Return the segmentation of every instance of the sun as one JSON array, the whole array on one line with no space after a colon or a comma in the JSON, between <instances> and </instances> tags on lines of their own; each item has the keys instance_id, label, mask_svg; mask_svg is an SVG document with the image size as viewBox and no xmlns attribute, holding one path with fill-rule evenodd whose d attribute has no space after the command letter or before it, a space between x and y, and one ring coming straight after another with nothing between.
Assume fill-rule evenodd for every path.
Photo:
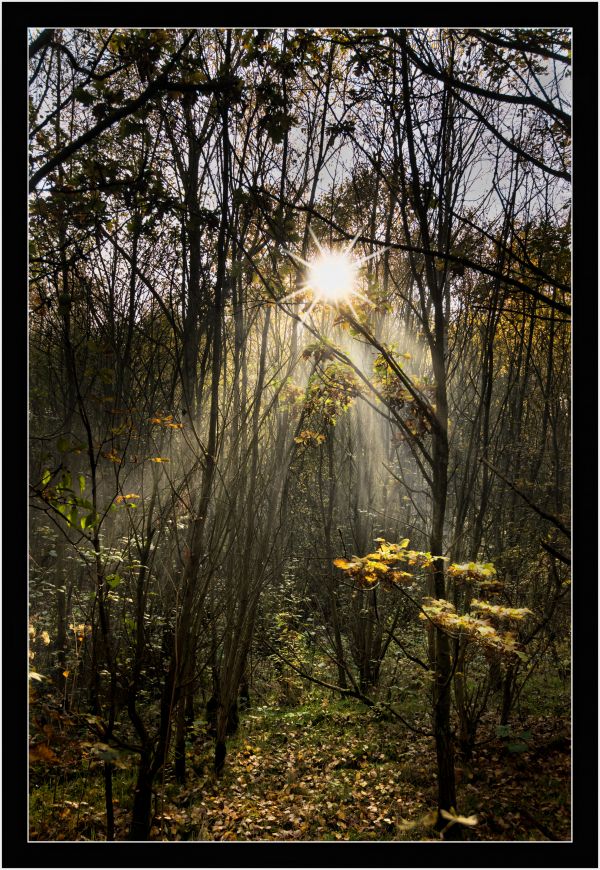
<instances>
[{"instance_id":1,"label":"sun","mask_svg":"<svg viewBox=\"0 0 600 870\"><path fill-rule=\"evenodd\" d=\"M323 250L317 258L309 263L306 285L314 294L325 302L339 302L351 296L355 290L358 274L358 263L345 252Z\"/></svg>"},{"instance_id":2,"label":"sun","mask_svg":"<svg viewBox=\"0 0 600 870\"><path fill-rule=\"evenodd\" d=\"M288 302L309 292L312 296L312 301L302 316L303 320L310 315L317 304L334 307L338 310L348 308L356 318L357 314L353 306L353 301L360 300L369 305L374 304L358 290L360 268L368 261L382 253L384 249L359 259L353 257L352 252L359 236L358 232L349 243L341 249L328 249L323 247L309 226L309 230L317 249L316 257L308 261L288 250L287 254L306 270L304 283L297 289L280 300L280 304Z\"/></svg>"}]
</instances>

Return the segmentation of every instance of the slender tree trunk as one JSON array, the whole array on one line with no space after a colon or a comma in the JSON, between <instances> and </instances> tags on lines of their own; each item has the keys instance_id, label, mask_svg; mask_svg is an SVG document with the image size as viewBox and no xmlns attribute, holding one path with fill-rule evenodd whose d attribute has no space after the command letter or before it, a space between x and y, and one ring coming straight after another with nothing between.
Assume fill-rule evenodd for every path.
<instances>
[{"instance_id":1,"label":"slender tree trunk","mask_svg":"<svg viewBox=\"0 0 600 870\"><path fill-rule=\"evenodd\" d=\"M185 759L186 746L185 735L186 737L185 720L185 695L181 695L177 708L176 729L174 756L174 762L176 781L181 785L186 784L186 757Z\"/></svg>"},{"instance_id":2,"label":"slender tree trunk","mask_svg":"<svg viewBox=\"0 0 600 870\"><path fill-rule=\"evenodd\" d=\"M154 777L151 768L150 759L148 753L142 753L138 768L138 772L134 795L130 830L128 840L147 841L151 826L151 809Z\"/></svg>"}]
</instances>

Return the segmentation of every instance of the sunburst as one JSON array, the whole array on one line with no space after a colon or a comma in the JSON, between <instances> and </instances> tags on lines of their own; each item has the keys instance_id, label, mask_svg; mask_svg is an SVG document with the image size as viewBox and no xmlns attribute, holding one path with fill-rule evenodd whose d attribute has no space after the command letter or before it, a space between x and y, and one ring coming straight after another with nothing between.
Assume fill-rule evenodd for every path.
<instances>
[{"instance_id":1,"label":"sunburst","mask_svg":"<svg viewBox=\"0 0 600 870\"><path fill-rule=\"evenodd\" d=\"M339 310L341 306L347 306L356 319L357 313L352 302L359 300L369 305L374 304L358 290L359 273L361 268L365 263L384 252L385 249L361 258L353 257L353 251L360 234L360 229L344 248L324 248L310 227L308 227L317 249L317 254L312 260L306 260L291 251L285 252L306 270L304 283L295 290L281 299L281 305L298 297L310 294L311 300L309 305L302 315L302 319L307 319L317 305L333 307Z\"/></svg>"}]
</instances>

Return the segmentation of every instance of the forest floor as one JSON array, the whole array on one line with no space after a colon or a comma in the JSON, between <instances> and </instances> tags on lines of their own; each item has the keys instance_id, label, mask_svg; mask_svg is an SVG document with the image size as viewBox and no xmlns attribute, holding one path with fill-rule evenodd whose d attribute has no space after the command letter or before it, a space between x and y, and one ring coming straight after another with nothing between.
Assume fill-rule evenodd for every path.
<instances>
[{"instance_id":1,"label":"forest floor","mask_svg":"<svg viewBox=\"0 0 600 870\"><path fill-rule=\"evenodd\" d=\"M320 698L293 709L254 707L243 714L238 734L229 741L225 771L217 781L211 771L213 742L206 736L203 723L198 723L198 737L189 745L187 785L176 784L170 766L159 784L151 839L164 840L429 840L438 837L431 825L436 793L433 744L431 738L407 731L403 726L380 719L357 703ZM528 716L524 741L498 737L495 728L482 726L478 746L469 767L457 761L458 807L462 816L477 816L477 825L462 828L465 840L570 840L570 747L568 719ZM84 779L54 787L51 799L46 786L36 790L31 805L32 840L104 839L102 776L99 767ZM115 839L126 839L134 774L134 757L128 769L115 772ZM415 714L412 721L425 731L428 720Z\"/></svg>"}]
</instances>

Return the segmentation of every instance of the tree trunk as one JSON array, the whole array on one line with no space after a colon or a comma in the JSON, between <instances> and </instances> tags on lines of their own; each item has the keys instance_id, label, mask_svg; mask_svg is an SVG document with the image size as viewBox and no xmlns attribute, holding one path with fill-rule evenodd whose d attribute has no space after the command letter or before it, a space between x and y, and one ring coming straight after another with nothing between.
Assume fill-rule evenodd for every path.
<instances>
[{"instance_id":1,"label":"tree trunk","mask_svg":"<svg viewBox=\"0 0 600 870\"><path fill-rule=\"evenodd\" d=\"M181 785L186 784L186 759L185 752L186 748L185 735L185 698L181 696L177 710L175 748L174 755L175 771L176 781Z\"/></svg>"},{"instance_id":2,"label":"tree trunk","mask_svg":"<svg viewBox=\"0 0 600 870\"><path fill-rule=\"evenodd\" d=\"M128 838L129 840L142 841L148 840L151 826L151 808L153 788L153 777L149 758L147 754L142 754L139 764L133 804L130 832Z\"/></svg>"}]
</instances>

